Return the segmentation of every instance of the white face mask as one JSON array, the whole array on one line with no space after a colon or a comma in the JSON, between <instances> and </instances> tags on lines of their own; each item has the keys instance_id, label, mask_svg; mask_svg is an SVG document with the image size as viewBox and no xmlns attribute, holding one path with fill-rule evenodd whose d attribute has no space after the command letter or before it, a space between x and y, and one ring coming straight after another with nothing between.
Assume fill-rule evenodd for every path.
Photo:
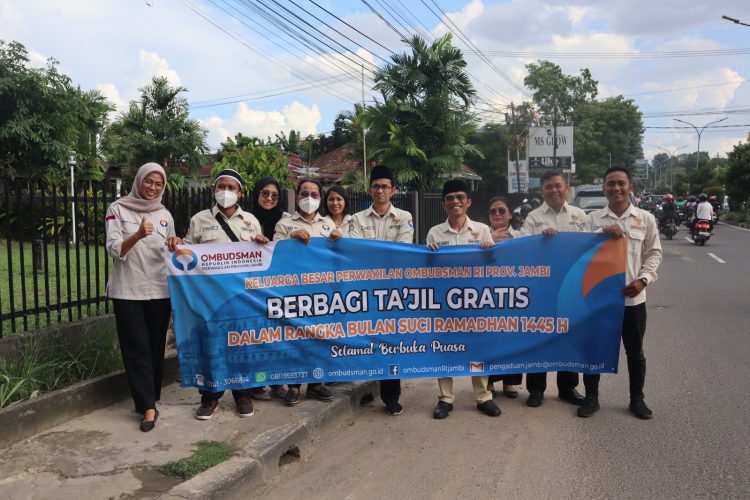
<instances>
[{"instance_id":1,"label":"white face mask","mask_svg":"<svg viewBox=\"0 0 750 500\"><path fill-rule=\"evenodd\" d=\"M218 205L223 208L228 208L233 206L237 203L238 197L237 193L232 192L227 190L215 192L215 199Z\"/></svg>"},{"instance_id":2,"label":"white face mask","mask_svg":"<svg viewBox=\"0 0 750 500\"><path fill-rule=\"evenodd\" d=\"M299 208L306 213L310 214L315 212L319 209L320 201L321 200L309 197L301 200L298 203Z\"/></svg>"}]
</instances>

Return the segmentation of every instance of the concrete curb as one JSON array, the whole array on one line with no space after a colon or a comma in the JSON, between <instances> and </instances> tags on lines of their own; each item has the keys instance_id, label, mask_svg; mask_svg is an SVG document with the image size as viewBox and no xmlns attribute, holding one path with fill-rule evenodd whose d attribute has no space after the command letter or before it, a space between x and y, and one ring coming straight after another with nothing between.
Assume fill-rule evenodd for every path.
<instances>
[{"instance_id":1,"label":"concrete curb","mask_svg":"<svg viewBox=\"0 0 750 500\"><path fill-rule=\"evenodd\" d=\"M104 408L131 396L124 370L116 372L87 380L40 396L26 401L11 405L0 410L0 427L3 431L0 435L0 449L4 448L48 429L96 410ZM171 384L176 380L178 372L178 363L176 352L169 352L165 358L163 385Z\"/></svg>"},{"instance_id":2,"label":"concrete curb","mask_svg":"<svg viewBox=\"0 0 750 500\"><path fill-rule=\"evenodd\" d=\"M357 384L330 403L311 402L300 407L300 420L265 432L258 436L244 448L238 451L238 455L210 469L187 481L176 486L159 498L163 500L186 499L248 499L250 485L261 483L271 475L278 471L280 458L291 450L300 449L321 431L331 426L358 407L363 396L369 392L377 392L377 383L372 381Z\"/></svg>"}]
</instances>

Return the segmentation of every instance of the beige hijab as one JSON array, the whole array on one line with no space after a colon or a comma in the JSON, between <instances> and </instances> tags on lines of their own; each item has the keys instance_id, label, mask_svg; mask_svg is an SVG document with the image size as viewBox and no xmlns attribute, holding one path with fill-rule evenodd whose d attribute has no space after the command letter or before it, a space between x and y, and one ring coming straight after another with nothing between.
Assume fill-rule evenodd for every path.
<instances>
[{"instance_id":1,"label":"beige hijab","mask_svg":"<svg viewBox=\"0 0 750 500\"><path fill-rule=\"evenodd\" d=\"M131 210L139 212L149 212L158 210L164 207L161 202L166 186L166 175L164 169L157 163L150 162L143 165L139 168L129 194L115 201L112 205L119 204ZM158 197L152 200L145 200L140 192L140 188L144 179L153 172L159 173L164 181L164 187Z\"/></svg>"}]
</instances>

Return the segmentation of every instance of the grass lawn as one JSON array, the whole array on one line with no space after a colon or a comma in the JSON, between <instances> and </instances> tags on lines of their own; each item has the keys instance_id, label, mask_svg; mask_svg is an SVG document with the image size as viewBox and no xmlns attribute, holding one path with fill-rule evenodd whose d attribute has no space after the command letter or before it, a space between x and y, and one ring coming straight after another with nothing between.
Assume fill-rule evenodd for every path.
<instances>
[{"instance_id":1,"label":"grass lawn","mask_svg":"<svg viewBox=\"0 0 750 500\"><path fill-rule=\"evenodd\" d=\"M61 322L76 320L105 313L105 302L93 303L93 299L104 296L106 289L106 273L112 265L103 246L90 245L87 252L86 246L80 242L77 249L72 245L59 244L56 255L54 244L48 244L46 250L46 260L47 278L45 278L45 267L36 273L33 268L33 251L31 242L20 243L14 240L9 250L7 239L0 241L0 275L8 278L0 282L0 311L3 315L11 313L11 300L15 312L37 308L43 309L39 314L30 313L25 317L18 317L14 320L8 319L3 320L1 326L2 336L11 335L14 328L16 333L43 327ZM92 299L92 303L68 307L63 304L79 300ZM70 286L66 279L70 272ZM20 264L23 251L23 266Z\"/></svg>"}]
</instances>

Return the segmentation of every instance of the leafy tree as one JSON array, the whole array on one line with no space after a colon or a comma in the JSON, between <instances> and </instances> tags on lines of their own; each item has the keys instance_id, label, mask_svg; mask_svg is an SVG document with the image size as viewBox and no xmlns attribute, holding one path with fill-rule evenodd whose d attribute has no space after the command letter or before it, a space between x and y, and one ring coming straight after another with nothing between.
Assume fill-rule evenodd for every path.
<instances>
[{"instance_id":1,"label":"leafy tree","mask_svg":"<svg viewBox=\"0 0 750 500\"><path fill-rule=\"evenodd\" d=\"M507 152L510 145L510 127L503 124L486 124L470 135L468 140L482 153L482 157L473 155L468 156L468 164L482 176L482 188L498 192L507 192L507 174L508 170L507 159Z\"/></svg>"},{"instance_id":2,"label":"leafy tree","mask_svg":"<svg viewBox=\"0 0 750 500\"><path fill-rule=\"evenodd\" d=\"M50 58L44 68L28 68L28 52L22 44L15 42L6 43L0 39L0 177L8 179L22 177L34 180L44 178L53 183L67 177L69 154L77 150L77 176L84 179L98 179L104 174L104 166L96 149L96 137L103 131L107 114L114 108L96 91L83 91L72 83L69 77L57 71L57 61Z\"/></svg>"},{"instance_id":3,"label":"leafy tree","mask_svg":"<svg viewBox=\"0 0 750 500\"><path fill-rule=\"evenodd\" d=\"M750 141L743 144L737 144L734 148L728 155L728 167L726 173L726 192L734 209L738 208L740 204L750 199Z\"/></svg>"},{"instance_id":4,"label":"leafy tree","mask_svg":"<svg viewBox=\"0 0 750 500\"><path fill-rule=\"evenodd\" d=\"M282 148L286 151L290 153L299 153L301 146L301 135L299 131L291 130L290 131L288 138L283 131L278 134L275 135L277 143Z\"/></svg>"},{"instance_id":5,"label":"leafy tree","mask_svg":"<svg viewBox=\"0 0 750 500\"><path fill-rule=\"evenodd\" d=\"M242 148L233 151L225 152L222 160L214 165L211 172L212 178L222 169L228 168L238 171L243 177L247 186L251 186L263 176L273 176L278 180L282 187L292 187L289 178L289 173L286 153L282 151L275 145L263 145L250 142Z\"/></svg>"},{"instance_id":6,"label":"leafy tree","mask_svg":"<svg viewBox=\"0 0 750 500\"><path fill-rule=\"evenodd\" d=\"M151 161L161 164L168 173L181 173L183 168L187 168L189 172L193 172L203 164L205 154L208 150L205 140L207 133L197 121L189 118L187 100L181 95L188 90L183 87L172 87L165 77L153 77L150 84L140 89L141 95L140 100L130 102L129 109L116 119L105 136L104 146L109 161L132 172L142 164Z\"/></svg>"},{"instance_id":7,"label":"leafy tree","mask_svg":"<svg viewBox=\"0 0 750 500\"><path fill-rule=\"evenodd\" d=\"M376 72L374 89L381 92L383 99L367 109L366 123L373 134L372 141L367 144L374 157L393 168L399 183L416 188L432 187L446 177L458 172L466 154L472 153L481 156L480 152L466 140L475 127L475 120L468 107L474 103L476 93L465 70L466 63L460 50L451 45L452 38L449 33L428 45L422 38L416 36L404 41L411 48L411 52L391 56L392 61Z\"/></svg>"},{"instance_id":8,"label":"leafy tree","mask_svg":"<svg viewBox=\"0 0 750 500\"><path fill-rule=\"evenodd\" d=\"M524 85L533 91L533 100L538 106L547 123L552 123L553 118L557 115L557 123L568 123L573 117L573 113L580 104L594 99L598 95L597 81L593 79L590 71L586 68L580 70L580 76L565 75L559 66L551 62L542 60L537 63L526 64L528 74L524 79Z\"/></svg>"},{"instance_id":9,"label":"leafy tree","mask_svg":"<svg viewBox=\"0 0 750 500\"><path fill-rule=\"evenodd\" d=\"M644 131L641 113L634 101L619 96L598 100L592 100L579 103L571 115L575 126L575 143L576 179L582 183L589 183L598 178L602 178L611 158L612 165L624 166L633 169L635 165L635 160L642 158L642 135ZM665 165L670 163L666 154Z\"/></svg>"}]
</instances>

